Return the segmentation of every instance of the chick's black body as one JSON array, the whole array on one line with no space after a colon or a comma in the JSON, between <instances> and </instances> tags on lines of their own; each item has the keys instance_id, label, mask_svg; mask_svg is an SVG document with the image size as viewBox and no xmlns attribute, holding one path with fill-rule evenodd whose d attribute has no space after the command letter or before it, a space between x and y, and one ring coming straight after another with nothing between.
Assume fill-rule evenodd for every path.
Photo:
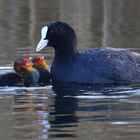
<instances>
[{"instance_id":1,"label":"chick's black body","mask_svg":"<svg viewBox=\"0 0 140 140\"><path fill-rule=\"evenodd\" d=\"M23 79L24 77L24 86L37 86L39 81L39 76L40 78L39 72L35 69L32 70L32 71L25 74L24 73Z\"/></svg>"},{"instance_id":2,"label":"chick's black body","mask_svg":"<svg viewBox=\"0 0 140 140\"><path fill-rule=\"evenodd\" d=\"M42 69L37 69L40 75L38 83L40 85L45 85L50 84L50 74L48 70L46 69L40 70Z\"/></svg>"},{"instance_id":3,"label":"chick's black body","mask_svg":"<svg viewBox=\"0 0 140 140\"><path fill-rule=\"evenodd\" d=\"M37 86L39 81L40 76L38 71L34 69L30 72L25 73L23 76L21 76L15 72L13 71L4 72L0 74L0 86L16 86L20 85L29 86Z\"/></svg>"},{"instance_id":4,"label":"chick's black body","mask_svg":"<svg viewBox=\"0 0 140 140\"><path fill-rule=\"evenodd\" d=\"M1 73L0 76L0 86L16 86L22 82L22 77L18 75L18 74L13 71L8 71L10 72Z\"/></svg>"}]
</instances>

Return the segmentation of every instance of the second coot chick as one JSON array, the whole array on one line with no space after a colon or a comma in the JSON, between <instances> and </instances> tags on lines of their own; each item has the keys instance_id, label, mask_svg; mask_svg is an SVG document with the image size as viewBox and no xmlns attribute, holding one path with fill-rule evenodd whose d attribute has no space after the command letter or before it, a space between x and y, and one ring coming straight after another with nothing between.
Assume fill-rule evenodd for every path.
<instances>
[{"instance_id":1,"label":"second coot chick","mask_svg":"<svg viewBox=\"0 0 140 140\"><path fill-rule=\"evenodd\" d=\"M51 78L50 73L48 69L48 66L43 56L36 56L32 59L33 65L33 67L38 70L40 75L39 82L38 81L39 85L45 85L50 83L50 76Z\"/></svg>"}]
</instances>

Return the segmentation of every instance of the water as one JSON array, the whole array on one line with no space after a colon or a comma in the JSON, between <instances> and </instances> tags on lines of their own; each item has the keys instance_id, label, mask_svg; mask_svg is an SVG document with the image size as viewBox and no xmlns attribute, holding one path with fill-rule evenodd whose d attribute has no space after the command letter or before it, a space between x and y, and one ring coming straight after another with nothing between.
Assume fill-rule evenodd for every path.
<instances>
[{"instance_id":1,"label":"water","mask_svg":"<svg viewBox=\"0 0 140 140\"><path fill-rule=\"evenodd\" d=\"M0 87L0 139L5 140L41 140L45 139L56 140L86 140L84 139L93 140L139 140L140 134L140 85L83 85L71 84L69 85L60 85L54 86L50 85L45 87L32 87L28 88L24 87ZM119 0L115 1L109 0L70 0L72 1L64 0L51 0L41 0L37 1L33 0L26 0L22 1L16 0L0 0L0 71L12 69L11 68L12 61L16 58L22 56L32 56L36 55L35 48L37 43L40 38L40 29L50 21L61 20L69 23L76 31L78 38L78 50L84 50L88 48L107 46L117 47L130 49L139 52L140 36L140 1L136 0ZM50 48L41 52L41 55L44 55L49 65L51 65L53 57L53 50Z\"/></svg>"},{"instance_id":2,"label":"water","mask_svg":"<svg viewBox=\"0 0 140 140\"><path fill-rule=\"evenodd\" d=\"M0 110L1 114L0 121L1 125L0 130L1 131L0 136L1 139L12 140L20 140L24 139L30 140L34 139L41 140L49 138L53 140L58 139L62 140L65 139L74 139L72 140L83 139L81 140L87 139L92 140L90 139L100 140L105 139L109 140L116 139L129 139L127 140L135 139L135 140L139 139L140 125L140 93L139 95L140 90L137 85L121 86L113 86L74 85L60 85L56 86L38 87L26 88L22 87L0 88Z\"/></svg>"}]
</instances>

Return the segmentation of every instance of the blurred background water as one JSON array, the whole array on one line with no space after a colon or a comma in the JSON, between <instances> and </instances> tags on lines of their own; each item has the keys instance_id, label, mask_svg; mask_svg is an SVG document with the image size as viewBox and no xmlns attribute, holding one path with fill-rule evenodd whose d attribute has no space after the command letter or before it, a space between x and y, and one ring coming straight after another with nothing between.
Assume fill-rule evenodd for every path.
<instances>
[{"instance_id":1,"label":"blurred background water","mask_svg":"<svg viewBox=\"0 0 140 140\"><path fill-rule=\"evenodd\" d=\"M94 85L61 85L54 87L50 86L43 87L34 87L30 88L20 87L0 87L0 139L5 140L32 140L53 139L64 140L68 139L77 140L127 140L139 140L140 136L140 90L139 85L108 85L104 86ZM80 51L85 49L106 46L121 48L125 48L140 52L140 0L134 0L75 0L25 0L21 1L17 0L0 0L0 63L1 69L11 66L13 60L18 57L25 56L32 56L37 55L35 49L36 45L40 38L40 29L45 25L54 20L60 20L68 23L75 29L78 39L78 48ZM47 62L51 65L54 50L47 48L47 50L43 50L40 54L45 56Z\"/></svg>"}]
</instances>

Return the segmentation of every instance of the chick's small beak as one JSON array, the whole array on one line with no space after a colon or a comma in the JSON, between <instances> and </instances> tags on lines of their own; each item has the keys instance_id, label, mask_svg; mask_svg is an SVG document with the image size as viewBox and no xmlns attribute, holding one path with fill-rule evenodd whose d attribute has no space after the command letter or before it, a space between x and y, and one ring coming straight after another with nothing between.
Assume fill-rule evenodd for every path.
<instances>
[{"instance_id":1,"label":"chick's small beak","mask_svg":"<svg viewBox=\"0 0 140 140\"><path fill-rule=\"evenodd\" d=\"M46 47L49 41L47 39L45 40L41 39L38 44L36 48L36 52L38 52L44 48L45 47Z\"/></svg>"},{"instance_id":2,"label":"chick's small beak","mask_svg":"<svg viewBox=\"0 0 140 140\"><path fill-rule=\"evenodd\" d=\"M20 67L25 68L32 67L34 65L31 63L27 63L23 65Z\"/></svg>"}]
</instances>

